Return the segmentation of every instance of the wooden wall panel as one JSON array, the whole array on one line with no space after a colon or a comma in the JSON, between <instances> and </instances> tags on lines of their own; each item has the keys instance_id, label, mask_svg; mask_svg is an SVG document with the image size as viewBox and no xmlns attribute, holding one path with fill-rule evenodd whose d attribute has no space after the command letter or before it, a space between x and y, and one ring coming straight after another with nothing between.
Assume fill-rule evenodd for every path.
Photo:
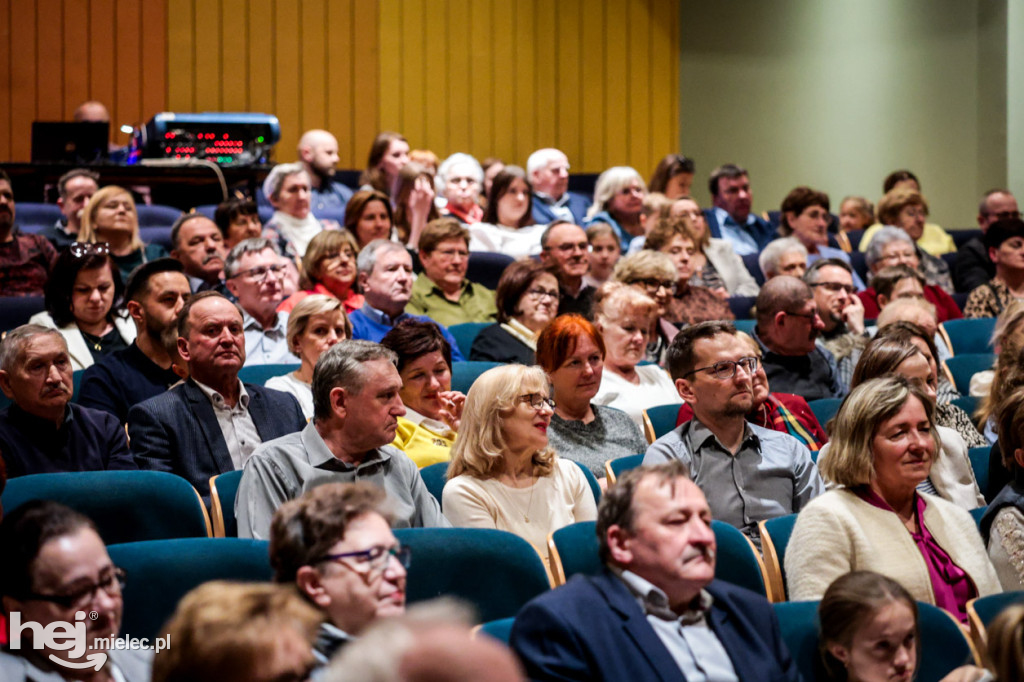
<instances>
[{"instance_id":1,"label":"wooden wall panel","mask_svg":"<svg viewBox=\"0 0 1024 682\"><path fill-rule=\"evenodd\" d=\"M0 93L12 93L10 44L13 26L11 8L12 0L0 0ZM0 103L0 159L7 159L12 158L11 149L12 125L12 98L8 98L8 104Z\"/></svg>"}]
</instances>

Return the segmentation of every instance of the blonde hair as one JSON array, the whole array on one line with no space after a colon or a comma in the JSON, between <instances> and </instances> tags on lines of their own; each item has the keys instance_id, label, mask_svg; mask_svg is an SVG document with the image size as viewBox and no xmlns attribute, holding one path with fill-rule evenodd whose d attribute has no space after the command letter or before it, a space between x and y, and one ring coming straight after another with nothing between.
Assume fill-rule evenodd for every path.
<instances>
[{"instance_id":1,"label":"blonde hair","mask_svg":"<svg viewBox=\"0 0 1024 682\"><path fill-rule=\"evenodd\" d=\"M1017 603L1004 608L987 629L988 655L992 669L998 680L1007 680L1020 679L1024 673L1024 604Z\"/></svg>"},{"instance_id":2,"label":"blonde hair","mask_svg":"<svg viewBox=\"0 0 1024 682\"><path fill-rule=\"evenodd\" d=\"M635 181L642 190L645 196L647 192L646 182L634 168L625 166L615 166L607 169L598 176L594 192L594 201L587 213L586 218L591 218L608 209L608 205L617 193Z\"/></svg>"},{"instance_id":3,"label":"blonde hair","mask_svg":"<svg viewBox=\"0 0 1024 682\"><path fill-rule=\"evenodd\" d=\"M101 205L115 195L122 194L127 196L131 205L134 219L134 227L130 245L133 250L146 247L139 235L139 230L137 210L133 197L127 189L114 185L109 185L98 190L90 199L82 211L80 230L77 241L97 243L95 216Z\"/></svg>"},{"instance_id":4,"label":"blonde hair","mask_svg":"<svg viewBox=\"0 0 1024 682\"><path fill-rule=\"evenodd\" d=\"M637 314L645 317L652 323L657 312L657 304L651 297L636 288L618 281L609 281L600 286L595 294L593 305L593 320L600 327L610 321L618 319L627 314Z\"/></svg>"},{"instance_id":5,"label":"blonde hair","mask_svg":"<svg viewBox=\"0 0 1024 682\"><path fill-rule=\"evenodd\" d=\"M907 311L912 309L921 311L928 314L936 324L936 306L923 298L900 298L892 300L885 308L881 310L876 321L877 328L881 329L893 323L903 320L907 320Z\"/></svg>"},{"instance_id":6,"label":"blonde hair","mask_svg":"<svg viewBox=\"0 0 1024 682\"><path fill-rule=\"evenodd\" d=\"M297 356L296 338L305 332L309 319L313 316L338 310L342 313L346 339L352 338L352 326L340 300L331 296L320 294L312 294L302 299L289 314L286 333L289 347Z\"/></svg>"},{"instance_id":7,"label":"blonde hair","mask_svg":"<svg viewBox=\"0 0 1024 682\"><path fill-rule=\"evenodd\" d=\"M502 472L510 447L503 432L503 419L511 415L517 404L518 396L531 393L548 394L548 378L540 367L512 364L491 369L483 373L475 380L466 397L459 433L451 452L451 462L448 468L449 480L465 473L477 478L494 478ZM549 446L533 454L533 475L546 476L552 473L556 456L554 449Z\"/></svg>"},{"instance_id":8,"label":"blonde hair","mask_svg":"<svg viewBox=\"0 0 1024 682\"><path fill-rule=\"evenodd\" d=\"M613 280L625 283L629 283L634 280L653 278L659 278L675 282L679 276L671 257L662 252L646 249L625 256L616 263L612 275Z\"/></svg>"},{"instance_id":9,"label":"blonde hair","mask_svg":"<svg viewBox=\"0 0 1024 682\"><path fill-rule=\"evenodd\" d=\"M929 213L928 203L920 193L914 190L906 188L896 188L886 193L877 205L877 217L879 222L885 225L895 225L902 210L909 206L920 206L925 213Z\"/></svg>"}]
</instances>

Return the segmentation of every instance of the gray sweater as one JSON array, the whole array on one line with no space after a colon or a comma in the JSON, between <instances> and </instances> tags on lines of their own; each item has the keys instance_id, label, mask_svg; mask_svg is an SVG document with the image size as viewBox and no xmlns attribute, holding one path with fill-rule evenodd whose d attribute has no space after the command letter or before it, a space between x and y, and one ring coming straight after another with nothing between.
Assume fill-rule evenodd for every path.
<instances>
[{"instance_id":1,"label":"gray sweater","mask_svg":"<svg viewBox=\"0 0 1024 682\"><path fill-rule=\"evenodd\" d=\"M589 425L577 420L565 420L556 415L552 416L548 434L549 443L561 457L578 462L588 468L598 478L605 476L604 463L611 459L645 452L647 443L640 430L627 414L615 408L591 404L595 418Z\"/></svg>"}]
</instances>

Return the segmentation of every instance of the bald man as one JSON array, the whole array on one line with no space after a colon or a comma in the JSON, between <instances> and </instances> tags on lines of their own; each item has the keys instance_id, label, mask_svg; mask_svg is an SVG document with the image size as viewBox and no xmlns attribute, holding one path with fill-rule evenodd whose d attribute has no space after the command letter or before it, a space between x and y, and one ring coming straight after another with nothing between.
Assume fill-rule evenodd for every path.
<instances>
[{"instance_id":1,"label":"bald man","mask_svg":"<svg viewBox=\"0 0 1024 682\"><path fill-rule=\"evenodd\" d=\"M321 215L321 212L342 210L353 194L352 190L334 179L336 166L339 157L337 140L328 130L314 129L305 132L301 137L298 147L299 160L305 168L311 180L311 210L316 217L341 219L331 215Z\"/></svg>"}]
</instances>

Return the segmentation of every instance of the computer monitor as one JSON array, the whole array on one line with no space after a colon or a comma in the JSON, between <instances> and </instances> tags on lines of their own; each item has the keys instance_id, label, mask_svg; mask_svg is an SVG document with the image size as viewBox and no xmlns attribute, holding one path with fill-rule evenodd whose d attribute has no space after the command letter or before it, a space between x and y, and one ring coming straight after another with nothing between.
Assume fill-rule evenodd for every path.
<instances>
[{"instance_id":1,"label":"computer monitor","mask_svg":"<svg viewBox=\"0 0 1024 682\"><path fill-rule=\"evenodd\" d=\"M110 122L60 122L33 121L32 126L31 149L31 160L35 163L67 163L75 165L87 165L101 163L107 160Z\"/></svg>"}]
</instances>

